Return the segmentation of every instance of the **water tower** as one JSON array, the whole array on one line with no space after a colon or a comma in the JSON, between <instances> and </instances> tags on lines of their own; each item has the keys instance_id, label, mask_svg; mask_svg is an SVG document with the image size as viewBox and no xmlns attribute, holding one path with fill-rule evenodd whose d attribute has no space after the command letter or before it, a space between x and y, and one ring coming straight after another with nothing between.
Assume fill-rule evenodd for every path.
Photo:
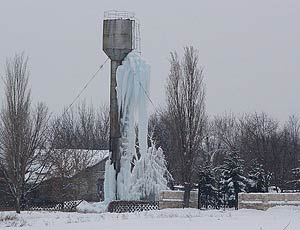
<instances>
[{"instance_id":1,"label":"water tower","mask_svg":"<svg viewBox=\"0 0 300 230\"><path fill-rule=\"evenodd\" d=\"M121 136L118 109L117 93L116 89L117 85L116 78L116 74L118 66L122 64L122 62L127 55L129 53L133 50L136 50L140 52L140 30L139 21L135 17L134 13L121 11L108 11L104 13L103 30L103 50L110 59L111 61L111 71L110 94L110 145L109 149L111 154L111 160L114 165L117 175L120 170L120 163L121 155L120 151L121 141Z\"/></svg>"}]
</instances>

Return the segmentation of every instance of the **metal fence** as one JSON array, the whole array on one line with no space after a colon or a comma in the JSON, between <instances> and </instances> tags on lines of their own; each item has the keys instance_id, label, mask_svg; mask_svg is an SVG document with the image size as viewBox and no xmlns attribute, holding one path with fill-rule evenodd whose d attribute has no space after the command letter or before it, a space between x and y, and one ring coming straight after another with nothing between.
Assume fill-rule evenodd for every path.
<instances>
[{"instance_id":1,"label":"metal fence","mask_svg":"<svg viewBox=\"0 0 300 230\"><path fill-rule=\"evenodd\" d=\"M24 203L21 204L21 210L26 211L59 211L70 212L74 212L76 211L76 207L83 201L80 200L76 200L78 201L66 201L62 202L52 201L30 202ZM8 202L0 202L0 211L8 211L15 210L15 204L12 200Z\"/></svg>"},{"instance_id":2,"label":"metal fence","mask_svg":"<svg viewBox=\"0 0 300 230\"><path fill-rule=\"evenodd\" d=\"M109 10L110 11L105 11L104 14L104 19L134 19L135 17L135 13L133 12L125 11Z\"/></svg>"},{"instance_id":3,"label":"metal fence","mask_svg":"<svg viewBox=\"0 0 300 230\"><path fill-rule=\"evenodd\" d=\"M159 202L157 201L111 201L108 207L108 212L120 213L131 212L137 212L154 210L158 210L159 204Z\"/></svg>"},{"instance_id":4,"label":"metal fence","mask_svg":"<svg viewBox=\"0 0 300 230\"><path fill-rule=\"evenodd\" d=\"M0 211L10 211L15 209L15 205L14 201L10 200L0 200Z\"/></svg>"},{"instance_id":5,"label":"metal fence","mask_svg":"<svg viewBox=\"0 0 300 230\"><path fill-rule=\"evenodd\" d=\"M76 211L76 207L83 201L80 200L76 200L78 201L74 201L56 202L46 202L32 203L25 206L24 210L33 211L59 211L70 212L74 212Z\"/></svg>"}]
</instances>

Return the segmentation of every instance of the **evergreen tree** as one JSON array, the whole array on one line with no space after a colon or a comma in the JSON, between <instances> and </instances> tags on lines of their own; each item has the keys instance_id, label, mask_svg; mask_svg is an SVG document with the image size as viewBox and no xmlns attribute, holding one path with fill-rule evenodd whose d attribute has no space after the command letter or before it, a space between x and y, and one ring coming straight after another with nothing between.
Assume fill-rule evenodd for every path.
<instances>
[{"instance_id":1,"label":"evergreen tree","mask_svg":"<svg viewBox=\"0 0 300 230\"><path fill-rule=\"evenodd\" d=\"M238 193L241 192L245 192L245 186L246 188L247 179L243 176L244 168L243 170L244 164L243 166L244 161L242 160L237 152L231 152L233 153L229 153L227 157L225 158L224 163L221 167L221 180L220 184L221 184L220 188L223 193L225 198L228 202L229 206L233 207L234 206L237 210L238 206Z\"/></svg>"},{"instance_id":2,"label":"evergreen tree","mask_svg":"<svg viewBox=\"0 0 300 230\"><path fill-rule=\"evenodd\" d=\"M198 172L198 179L199 177L198 186L198 192L202 205L203 203L206 209L207 209L209 204L210 204L214 206L218 206L217 202L218 192L217 188L215 187L216 183L216 181L213 167L212 166L211 162L206 162L204 166L202 166Z\"/></svg>"},{"instance_id":3,"label":"evergreen tree","mask_svg":"<svg viewBox=\"0 0 300 230\"><path fill-rule=\"evenodd\" d=\"M295 190L300 191L300 167L297 167L292 169L293 180L289 182L293 184Z\"/></svg>"},{"instance_id":4,"label":"evergreen tree","mask_svg":"<svg viewBox=\"0 0 300 230\"><path fill-rule=\"evenodd\" d=\"M269 183L271 178L271 174L265 171L263 166L258 160L254 160L250 167L250 169L248 175L248 192L258 192L256 193L262 192L260 193L268 192Z\"/></svg>"}]
</instances>

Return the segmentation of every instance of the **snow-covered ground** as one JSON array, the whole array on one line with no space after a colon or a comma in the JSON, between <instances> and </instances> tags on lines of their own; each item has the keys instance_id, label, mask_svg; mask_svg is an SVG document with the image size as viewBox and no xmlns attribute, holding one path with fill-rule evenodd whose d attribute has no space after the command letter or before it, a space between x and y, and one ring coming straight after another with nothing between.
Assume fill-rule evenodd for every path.
<instances>
[{"instance_id":1,"label":"snow-covered ground","mask_svg":"<svg viewBox=\"0 0 300 230\"><path fill-rule=\"evenodd\" d=\"M37 230L46 229L69 230L113 230L117 229L128 230L169 230L182 230L197 229L210 230L214 229L227 230L282 230L300 230L300 207L293 207L278 207L272 208L266 211L248 210L212 210L207 211L194 209L169 209L158 211L153 211L137 213L113 214L109 213L99 214L68 213L58 212L22 212L20 216L12 212L0 212L0 229L24 229Z\"/></svg>"}]
</instances>

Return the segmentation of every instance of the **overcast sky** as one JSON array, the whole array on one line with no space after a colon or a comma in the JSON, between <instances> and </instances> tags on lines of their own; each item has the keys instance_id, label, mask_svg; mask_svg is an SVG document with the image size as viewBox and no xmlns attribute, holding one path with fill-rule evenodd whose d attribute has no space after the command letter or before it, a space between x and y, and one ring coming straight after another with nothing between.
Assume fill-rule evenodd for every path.
<instances>
[{"instance_id":1,"label":"overcast sky","mask_svg":"<svg viewBox=\"0 0 300 230\"><path fill-rule=\"evenodd\" d=\"M44 101L52 111L59 112L70 103L86 82L106 58L102 48L102 28L103 12L109 9L134 11L141 22L142 54L151 66L151 97L157 106L163 105L165 81L169 70L168 57L170 51L176 50L182 53L183 46L192 45L200 51L200 63L204 68L207 91L207 112L212 115L228 112L240 113L252 111L265 111L280 120L286 120L289 114L300 114L300 0L199 0L192 1L162 0L92 0L86 1L80 0L25 0L0 0L0 71L3 75L3 68L6 58L24 50L30 58L30 81L34 101ZM97 106L109 100L109 65L106 66L81 97Z\"/></svg>"}]
</instances>

